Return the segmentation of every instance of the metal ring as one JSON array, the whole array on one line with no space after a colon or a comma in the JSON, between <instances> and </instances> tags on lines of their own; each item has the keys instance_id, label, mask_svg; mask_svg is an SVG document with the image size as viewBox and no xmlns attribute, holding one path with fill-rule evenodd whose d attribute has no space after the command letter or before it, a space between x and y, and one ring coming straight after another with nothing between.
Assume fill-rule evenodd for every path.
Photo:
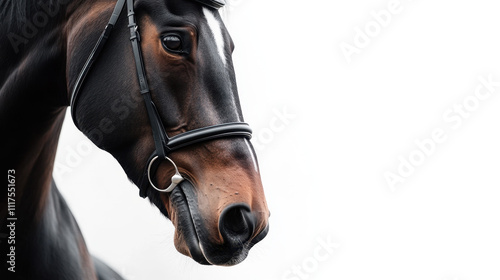
<instances>
[{"instance_id":1,"label":"metal ring","mask_svg":"<svg viewBox=\"0 0 500 280\"><path fill-rule=\"evenodd\" d=\"M156 156L149 162L147 173L149 182L152 187L156 190L160 192L170 192L174 189L176 185L180 183L183 179L180 173L179 172L177 167L173 160L168 157L164 157L174 166L175 170L175 173L171 180L172 181L169 187L165 189L160 189L156 187L152 181L151 176L151 169L153 162L159 158L160 157Z\"/></svg>"}]
</instances>

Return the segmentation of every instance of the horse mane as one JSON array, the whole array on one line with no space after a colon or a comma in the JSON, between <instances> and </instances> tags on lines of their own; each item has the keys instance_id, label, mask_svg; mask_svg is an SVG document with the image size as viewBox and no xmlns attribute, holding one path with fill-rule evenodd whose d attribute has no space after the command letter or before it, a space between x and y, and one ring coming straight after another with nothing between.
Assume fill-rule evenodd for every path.
<instances>
[{"instance_id":1,"label":"horse mane","mask_svg":"<svg viewBox=\"0 0 500 280\"><path fill-rule=\"evenodd\" d=\"M29 8L34 6L36 0L14 0L16 1L8 0L0 0L0 5L1 9L0 12L0 16L5 19L10 19L10 20L14 19L18 20L23 21L27 20L30 13ZM55 0L49 0L49 2L55 2Z\"/></svg>"},{"instance_id":2,"label":"horse mane","mask_svg":"<svg viewBox=\"0 0 500 280\"><path fill-rule=\"evenodd\" d=\"M0 20L9 24L9 26L14 23L21 24L27 21L32 20L33 15L41 9L40 3L50 7L54 5L64 5L77 0L0 0Z\"/></svg>"}]
</instances>

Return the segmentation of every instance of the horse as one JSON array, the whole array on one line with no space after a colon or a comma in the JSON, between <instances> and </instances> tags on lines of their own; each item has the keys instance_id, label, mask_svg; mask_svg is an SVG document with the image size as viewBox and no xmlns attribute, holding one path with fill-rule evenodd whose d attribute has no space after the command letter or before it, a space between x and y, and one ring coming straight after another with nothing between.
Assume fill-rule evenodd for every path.
<instances>
[{"instance_id":1,"label":"horse","mask_svg":"<svg viewBox=\"0 0 500 280\"><path fill-rule=\"evenodd\" d=\"M119 163L130 180L138 187L140 196L148 199L174 226L174 243L176 250L200 264L227 266L238 264L246 258L251 248L265 237L269 230L269 213L255 151L250 141L251 130L244 120L239 100L232 55L234 44L218 12L225 2L221 0L36 0L0 0L1 35L0 48L0 128L2 132L2 171L8 175L7 189L2 191L0 214L2 218L0 233L1 255L6 257L0 275L2 279L121 279L120 274L90 254L78 225L52 177L59 136L68 105L75 124L96 146L110 153Z\"/></svg>"}]
</instances>

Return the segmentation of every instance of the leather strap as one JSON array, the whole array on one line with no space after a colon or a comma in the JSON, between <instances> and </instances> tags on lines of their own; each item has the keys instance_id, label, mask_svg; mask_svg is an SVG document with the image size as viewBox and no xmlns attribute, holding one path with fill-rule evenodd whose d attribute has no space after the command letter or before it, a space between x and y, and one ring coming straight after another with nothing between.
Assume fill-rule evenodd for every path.
<instances>
[{"instance_id":1,"label":"leather strap","mask_svg":"<svg viewBox=\"0 0 500 280\"><path fill-rule=\"evenodd\" d=\"M76 109L75 107L81 88L86 77L103 48L106 43L108 38L122 11L126 0L118 0L115 6L112 14L105 28L101 34L97 42L77 78L75 85L71 94L70 104L71 108L71 115L76 127L79 128L75 115Z\"/></svg>"},{"instance_id":2,"label":"leather strap","mask_svg":"<svg viewBox=\"0 0 500 280\"><path fill-rule=\"evenodd\" d=\"M251 140L252 132L250 127L247 123L237 122L234 123L227 123L204 127L202 128L191 130L181 134L179 134L171 138L167 146L169 152L191 145L199 143L220 138L233 137L243 137Z\"/></svg>"},{"instance_id":3,"label":"leather strap","mask_svg":"<svg viewBox=\"0 0 500 280\"><path fill-rule=\"evenodd\" d=\"M157 111L152 100L144 66L140 44L140 34L135 19L133 3L133 0L127 0L127 15L129 24L128 25L130 32L130 39L132 46L134 58L136 66L137 77L139 82L140 92L144 99L148 115L152 129L153 137L155 144L156 154L163 159L167 154L165 148L168 142L168 138L165 133Z\"/></svg>"}]
</instances>

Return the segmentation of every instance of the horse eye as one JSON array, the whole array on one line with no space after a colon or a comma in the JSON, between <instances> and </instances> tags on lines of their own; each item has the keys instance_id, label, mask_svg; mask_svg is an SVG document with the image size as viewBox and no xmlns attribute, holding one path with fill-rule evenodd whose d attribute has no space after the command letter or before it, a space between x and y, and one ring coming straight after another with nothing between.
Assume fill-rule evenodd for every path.
<instances>
[{"instance_id":1,"label":"horse eye","mask_svg":"<svg viewBox=\"0 0 500 280\"><path fill-rule=\"evenodd\" d=\"M180 37L176 35L168 35L164 37L163 36L162 41L163 47L168 51L177 52L181 52L182 50L182 42Z\"/></svg>"}]
</instances>

